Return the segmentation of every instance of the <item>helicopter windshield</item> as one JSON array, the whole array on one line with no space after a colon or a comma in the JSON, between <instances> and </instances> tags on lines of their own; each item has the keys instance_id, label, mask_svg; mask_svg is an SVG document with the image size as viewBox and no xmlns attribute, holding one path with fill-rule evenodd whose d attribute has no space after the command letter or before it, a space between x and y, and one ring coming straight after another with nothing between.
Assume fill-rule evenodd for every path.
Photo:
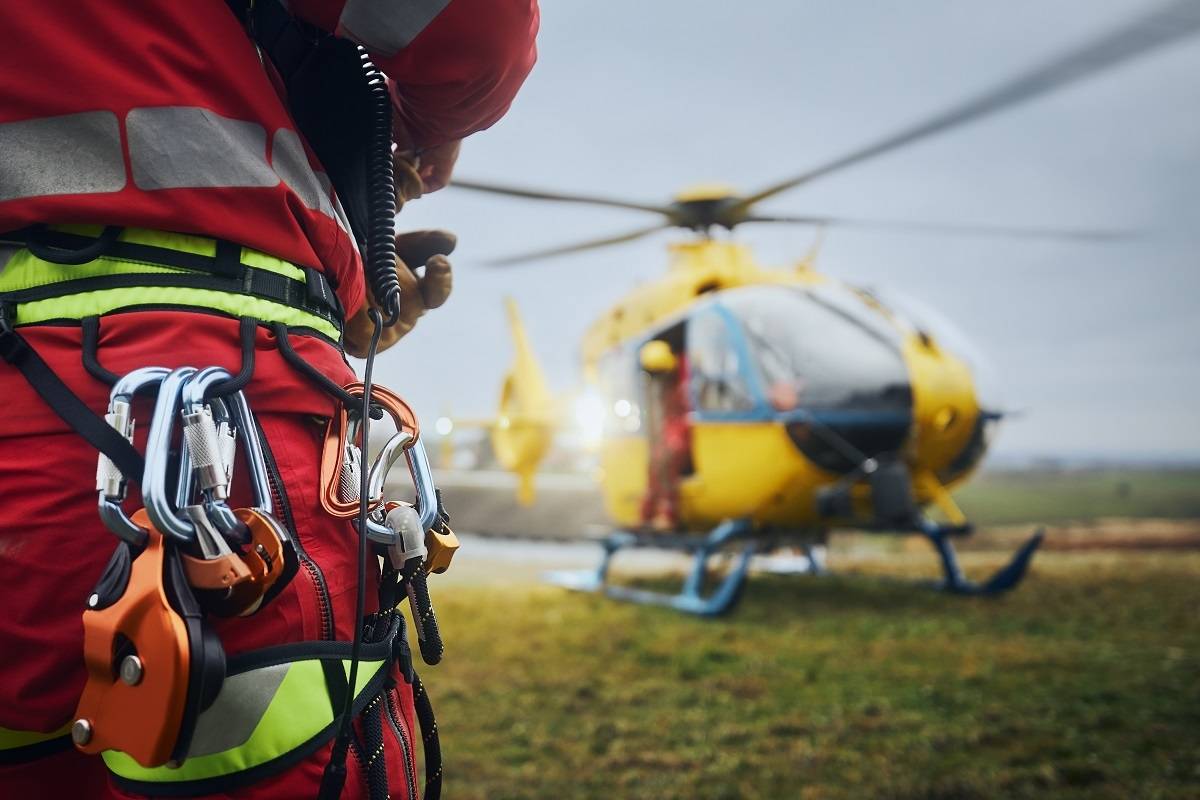
<instances>
[{"instance_id":1,"label":"helicopter windshield","mask_svg":"<svg viewBox=\"0 0 1200 800\"><path fill-rule=\"evenodd\" d=\"M884 289L872 288L869 294L885 306L901 326L912 331L919 331L931 336L941 348L951 352L965 364L971 372L978 402L982 408L988 411L999 411L1004 404L1000 385L993 365L955 323L936 309L917 299L892 288Z\"/></svg>"},{"instance_id":2,"label":"helicopter windshield","mask_svg":"<svg viewBox=\"0 0 1200 800\"><path fill-rule=\"evenodd\" d=\"M911 388L896 329L860 298L838 287L753 286L721 292L711 305L697 311L689 321L688 340L692 394L698 415L713 418L768 418L786 421L797 445L823 467L842 470L869 456L899 448L907 438L911 419Z\"/></svg>"}]
</instances>

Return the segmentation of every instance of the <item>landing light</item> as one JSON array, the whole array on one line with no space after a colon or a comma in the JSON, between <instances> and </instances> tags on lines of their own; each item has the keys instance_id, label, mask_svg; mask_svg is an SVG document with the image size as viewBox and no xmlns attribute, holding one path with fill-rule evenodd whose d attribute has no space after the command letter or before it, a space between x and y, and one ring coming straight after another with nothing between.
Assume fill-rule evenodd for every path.
<instances>
[{"instance_id":1,"label":"landing light","mask_svg":"<svg viewBox=\"0 0 1200 800\"><path fill-rule=\"evenodd\" d=\"M454 427L453 421L448 417L443 416L438 418L435 423L435 430L438 435L443 436L447 436L453 431Z\"/></svg>"},{"instance_id":2,"label":"landing light","mask_svg":"<svg viewBox=\"0 0 1200 800\"><path fill-rule=\"evenodd\" d=\"M632 404L627 399L619 399L614 402L613 409L615 415L621 418L625 418L629 416L632 411Z\"/></svg>"},{"instance_id":3,"label":"landing light","mask_svg":"<svg viewBox=\"0 0 1200 800\"><path fill-rule=\"evenodd\" d=\"M591 393L585 393L576 398L574 405L574 418L580 434L583 446L591 448L599 445L602 440L606 413L606 408L604 403L598 395Z\"/></svg>"}]
</instances>

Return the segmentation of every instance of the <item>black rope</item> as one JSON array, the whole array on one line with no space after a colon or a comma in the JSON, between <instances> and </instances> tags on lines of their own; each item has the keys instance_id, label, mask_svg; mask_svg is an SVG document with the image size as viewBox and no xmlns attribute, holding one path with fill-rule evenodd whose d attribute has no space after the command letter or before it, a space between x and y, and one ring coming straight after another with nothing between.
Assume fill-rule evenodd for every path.
<instances>
[{"instance_id":1,"label":"black rope","mask_svg":"<svg viewBox=\"0 0 1200 800\"><path fill-rule=\"evenodd\" d=\"M371 800L386 800L389 796L389 785L383 733L383 712L385 703L384 694L380 693L374 699L363 715L362 723L367 756L366 769L367 773L368 795Z\"/></svg>"},{"instance_id":2,"label":"black rope","mask_svg":"<svg viewBox=\"0 0 1200 800\"><path fill-rule=\"evenodd\" d=\"M414 710L420 727L423 743L426 779L425 781L424 800L440 800L443 774L443 767L439 735L435 716L430 700L418 675L414 671L412 683L414 698Z\"/></svg>"},{"instance_id":3,"label":"black rope","mask_svg":"<svg viewBox=\"0 0 1200 800\"><path fill-rule=\"evenodd\" d=\"M361 424L362 448L359 492L357 580L354 621L355 625L351 653L348 683L350 687L356 687L364 635L364 619L366 603L366 574L369 557L369 542L367 531L369 463L367 446L371 413L371 391L374 361L383 327L381 316L377 310L371 309L369 313L373 328L363 372L363 395L361 399ZM336 800L341 794L346 775L346 757L352 731L353 704L349 697L341 712L339 730L331 749L330 758L324 770L318 796L319 800Z\"/></svg>"}]
</instances>

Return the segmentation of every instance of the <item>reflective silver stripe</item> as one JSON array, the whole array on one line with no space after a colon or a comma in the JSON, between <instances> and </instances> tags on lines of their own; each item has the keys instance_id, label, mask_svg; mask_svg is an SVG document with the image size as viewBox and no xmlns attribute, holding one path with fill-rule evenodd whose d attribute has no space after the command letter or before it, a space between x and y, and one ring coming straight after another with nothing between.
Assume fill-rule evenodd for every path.
<instances>
[{"instance_id":1,"label":"reflective silver stripe","mask_svg":"<svg viewBox=\"0 0 1200 800\"><path fill-rule=\"evenodd\" d=\"M306 154L299 134L289 129L280 129L274 134L271 157L273 168L287 186L298 196L305 206L321 213L333 220L349 235L350 231L349 224L341 205L334 194L331 182L327 174L313 169Z\"/></svg>"},{"instance_id":2,"label":"reflective silver stripe","mask_svg":"<svg viewBox=\"0 0 1200 800\"><path fill-rule=\"evenodd\" d=\"M393 55L408 45L448 4L450 0L347 0L339 20L339 26L348 36L373 52L387 56Z\"/></svg>"},{"instance_id":3,"label":"reflective silver stripe","mask_svg":"<svg viewBox=\"0 0 1200 800\"><path fill-rule=\"evenodd\" d=\"M299 134L289 129L280 129L274 134L272 149L272 164L277 174L300 198L307 208L314 209L338 222L337 215L331 198L332 194L330 181L324 173L318 173L314 171L307 157Z\"/></svg>"},{"instance_id":4,"label":"reflective silver stripe","mask_svg":"<svg viewBox=\"0 0 1200 800\"><path fill-rule=\"evenodd\" d=\"M324 189L327 195L333 197L334 219L342 230L347 234L357 252L358 247L353 235L348 218L339 197L334 193L331 181L326 173L318 171L315 174L318 181Z\"/></svg>"},{"instance_id":5,"label":"reflective silver stripe","mask_svg":"<svg viewBox=\"0 0 1200 800\"><path fill-rule=\"evenodd\" d=\"M262 126L254 122L230 119L199 107L154 107L132 109L125 118L133 178L136 185L143 190L182 188L243 187L276 187L280 179L266 162L266 133Z\"/></svg>"},{"instance_id":6,"label":"reflective silver stripe","mask_svg":"<svg viewBox=\"0 0 1200 800\"><path fill-rule=\"evenodd\" d=\"M286 129L278 129L274 135L271 156L273 168L279 176L297 195L308 209L320 210L332 217L332 207L310 165L298 132Z\"/></svg>"},{"instance_id":7,"label":"reflective silver stripe","mask_svg":"<svg viewBox=\"0 0 1200 800\"><path fill-rule=\"evenodd\" d=\"M261 721L290 667L288 662L232 676L225 678L215 702L198 717L188 754L189 758L223 752L244 745Z\"/></svg>"},{"instance_id":8,"label":"reflective silver stripe","mask_svg":"<svg viewBox=\"0 0 1200 800\"><path fill-rule=\"evenodd\" d=\"M12 257L20 248L19 246L0 243L0 273L3 273L3 271Z\"/></svg>"},{"instance_id":9,"label":"reflective silver stripe","mask_svg":"<svg viewBox=\"0 0 1200 800\"><path fill-rule=\"evenodd\" d=\"M76 114L0 123L0 202L21 198L75 194L111 193L121 190L127 184L117 116L109 111L90 111Z\"/></svg>"}]
</instances>

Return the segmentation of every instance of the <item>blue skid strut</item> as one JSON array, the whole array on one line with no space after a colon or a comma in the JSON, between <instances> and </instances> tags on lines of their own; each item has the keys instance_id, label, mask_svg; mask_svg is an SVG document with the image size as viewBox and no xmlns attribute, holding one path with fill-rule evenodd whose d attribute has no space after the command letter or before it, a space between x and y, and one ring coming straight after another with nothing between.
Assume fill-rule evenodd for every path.
<instances>
[{"instance_id":1,"label":"blue skid strut","mask_svg":"<svg viewBox=\"0 0 1200 800\"><path fill-rule=\"evenodd\" d=\"M642 604L666 606L682 612L703 616L718 616L728 611L736 604L746 581L750 560L757 550L755 542L746 542L733 566L712 593L706 598L702 594L708 559L723 547L747 536L753 530L748 520L729 520L716 527L695 549L693 565L681 591L676 595L607 584L607 572L613 556L618 550L641 545L663 547L653 536L642 537L621 530L609 536L603 543L604 555L597 570L545 572L544 579L551 583L579 591L602 592L610 598Z\"/></svg>"},{"instance_id":2,"label":"blue skid strut","mask_svg":"<svg viewBox=\"0 0 1200 800\"><path fill-rule=\"evenodd\" d=\"M930 520L921 519L920 530L930 541L938 552L945 577L936 587L951 593L967 595L995 595L1011 590L1022 580L1033 557L1044 537L1044 531L1039 529L1022 545L1007 565L993 574L991 578L982 584L968 580L963 573L957 559L956 552L949 538L950 530Z\"/></svg>"}]
</instances>

